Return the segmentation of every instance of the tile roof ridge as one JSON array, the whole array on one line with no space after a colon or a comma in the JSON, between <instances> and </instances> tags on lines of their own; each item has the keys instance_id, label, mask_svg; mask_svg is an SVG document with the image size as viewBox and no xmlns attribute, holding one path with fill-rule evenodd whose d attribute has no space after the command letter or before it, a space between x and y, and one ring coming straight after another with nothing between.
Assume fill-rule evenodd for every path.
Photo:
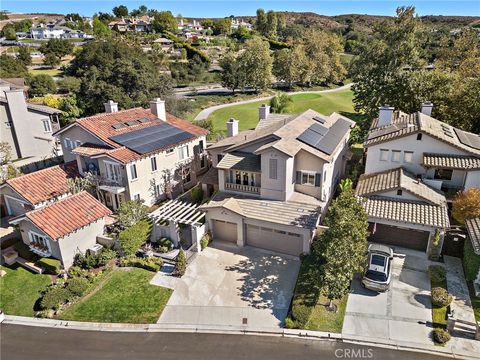
<instances>
[{"instance_id":1,"label":"tile roof ridge","mask_svg":"<svg viewBox=\"0 0 480 360\"><path fill-rule=\"evenodd\" d=\"M99 113L85 117L79 119L75 122L81 122L94 119L96 118L100 118L114 115L132 111L135 110L149 110L142 107L133 107L135 108L124 109L114 112L105 112Z\"/></svg>"},{"instance_id":2,"label":"tile roof ridge","mask_svg":"<svg viewBox=\"0 0 480 360\"><path fill-rule=\"evenodd\" d=\"M60 203L63 203L70 199L76 198L85 193L93 197L92 195L87 192L88 191L83 190L83 191L76 193L67 193L68 195L62 198L55 201L49 203L39 208L34 209L27 212L27 214L32 214L47 209Z\"/></svg>"}]
</instances>

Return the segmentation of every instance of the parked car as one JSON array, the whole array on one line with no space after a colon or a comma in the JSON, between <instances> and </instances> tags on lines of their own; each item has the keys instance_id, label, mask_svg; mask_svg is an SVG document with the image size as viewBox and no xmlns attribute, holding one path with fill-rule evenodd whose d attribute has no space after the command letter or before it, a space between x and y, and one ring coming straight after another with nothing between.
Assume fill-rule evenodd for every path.
<instances>
[{"instance_id":1,"label":"parked car","mask_svg":"<svg viewBox=\"0 0 480 360\"><path fill-rule=\"evenodd\" d=\"M393 249L387 246L378 244L370 244L368 248L367 257L367 264L365 272L362 279L362 284L364 287L374 291L381 292L389 290L391 279L393 255Z\"/></svg>"}]
</instances>

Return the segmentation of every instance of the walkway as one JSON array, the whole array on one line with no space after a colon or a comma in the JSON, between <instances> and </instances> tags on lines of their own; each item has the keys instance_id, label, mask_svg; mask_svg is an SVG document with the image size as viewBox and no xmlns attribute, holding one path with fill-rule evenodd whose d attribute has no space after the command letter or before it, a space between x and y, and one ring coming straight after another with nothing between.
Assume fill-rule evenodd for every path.
<instances>
[{"instance_id":1,"label":"walkway","mask_svg":"<svg viewBox=\"0 0 480 360\"><path fill-rule=\"evenodd\" d=\"M273 96L262 97L248 100L241 101L225 104L217 105L204 109L195 117L195 121L207 119L213 112L219 109L225 108L227 107L245 104L252 103L260 101L265 101L270 100ZM300 91L288 93L290 95L302 94L307 93L327 93L340 91L348 89L353 85L350 83L337 88L324 90L314 91Z\"/></svg>"}]
</instances>

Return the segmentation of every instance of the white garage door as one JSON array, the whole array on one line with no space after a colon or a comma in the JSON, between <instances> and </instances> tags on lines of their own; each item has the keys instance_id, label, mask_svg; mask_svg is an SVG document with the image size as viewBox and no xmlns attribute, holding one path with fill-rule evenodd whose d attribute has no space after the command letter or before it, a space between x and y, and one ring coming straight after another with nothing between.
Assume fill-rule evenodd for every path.
<instances>
[{"instance_id":1,"label":"white garage door","mask_svg":"<svg viewBox=\"0 0 480 360\"><path fill-rule=\"evenodd\" d=\"M246 227L246 244L252 246L281 253L297 256L303 252L303 240L301 234L283 231L270 228L256 226L247 224Z\"/></svg>"},{"instance_id":2,"label":"white garage door","mask_svg":"<svg viewBox=\"0 0 480 360\"><path fill-rule=\"evenodd\" d=\"M213 220L213 240L225 241L230 242L237 243L237 225L238 224L219 220Z\"/></svg>"}]
</instances>

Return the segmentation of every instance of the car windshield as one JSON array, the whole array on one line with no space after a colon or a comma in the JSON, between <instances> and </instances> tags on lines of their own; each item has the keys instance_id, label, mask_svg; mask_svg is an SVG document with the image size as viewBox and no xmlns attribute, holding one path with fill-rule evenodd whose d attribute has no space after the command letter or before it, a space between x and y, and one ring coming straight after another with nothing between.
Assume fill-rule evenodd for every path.
<instances>
[{"instance_id":1,"label":"car windshield","mask_svg":"<svg viewBox=\"0 0 480 360\"><path fill-rule=\"evenodd\" d=\"M387 275L384 273L377 271L372 270L368 270L365 275L368 279L379 282L385 282L387 279Z\"/></svg>"}]
</instances>

